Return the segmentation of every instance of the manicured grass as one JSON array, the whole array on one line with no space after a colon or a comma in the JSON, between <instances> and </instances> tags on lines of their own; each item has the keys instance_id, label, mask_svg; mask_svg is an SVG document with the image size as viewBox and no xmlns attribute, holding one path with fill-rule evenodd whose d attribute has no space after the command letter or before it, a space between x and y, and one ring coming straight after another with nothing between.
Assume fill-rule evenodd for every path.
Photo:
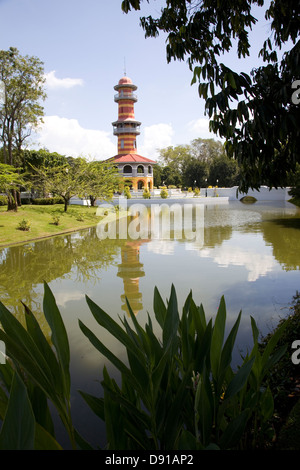
<instances>
[{"instance_id":1,"label":"manicured grass","mask_svg":"<svg viewBox=\"0 0 300 470\"><path fill-rule=\"evenodd\" d=\"M72 205L68 207L68 211L64 213L64 206L60 204L51 206L39 205L25 205L19 208L17 212L8 212L6 206L0 207L0 246L6 246L12 244L25 242L31 240L45 237L89 227L97 224L101 219L96 214L97 208ZM24 220L28 221L30 225L29 231L18 230L18 225ZM59 218L58 225L54 225L54 216Z\"/></svg>"}]
</instances>

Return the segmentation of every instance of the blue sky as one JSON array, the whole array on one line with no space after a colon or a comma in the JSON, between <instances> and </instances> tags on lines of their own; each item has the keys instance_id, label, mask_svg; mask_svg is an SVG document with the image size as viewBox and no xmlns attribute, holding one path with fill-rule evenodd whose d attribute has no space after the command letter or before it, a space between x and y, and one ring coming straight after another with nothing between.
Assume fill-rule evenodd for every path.
<instances>
[{"instance_id":1,"label":"blue sky","mask_svg":"<svg viewBox=\"0 0 300 470\"><path fill-rule=\"evenodd\" d=\"M22 55L38 56L43 63L47 79L46 86L47 98L44 104L45 113L44 124L29 146L37 148L45 147L52 151L74 156L83 155L95 159L105 159L117 153L117 139L112 132L112 123L117 117L117 105L114 101L114 86L124 74L124 60L126 65L126 73L138 87L138 101L135 105L135 118L142 122L141 133L137 140L138 152L148 158L157 158L157 149L172 145L187 144L196 138L218 137L208 133L208 121L204 114L204 102L198 98L197 85L190 86L192 75L185 61L166 64L165 37L146 39L139 23L139 16L158 15L163 0L151 0L150 5L144 0L141 12L133 11L126 15L121 10L121 0L0 0L0 11L1 19L0 38L1 50L16 46ZM229 55L227 64L247 72L258 65L257 51L269 32L269 25L259 23L251 37L252 51L251 58L238 62L234 51Z\"/></svg>"}]
</instances>

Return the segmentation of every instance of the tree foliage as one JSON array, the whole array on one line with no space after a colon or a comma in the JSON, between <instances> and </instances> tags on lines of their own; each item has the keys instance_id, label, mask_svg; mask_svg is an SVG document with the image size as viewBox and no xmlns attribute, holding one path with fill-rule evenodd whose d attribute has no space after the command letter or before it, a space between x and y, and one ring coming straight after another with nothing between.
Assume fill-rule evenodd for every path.
<instances>
[{"instance_id":1,"label":"tree foliage","mask_svg":"<svg viewBox=\"0 0 300 470\"><path fill-rule=\"evenodd\" d=\"M194 140L188 145L181 145L173 147L169 147L160 150L159 164L155 166L154 181L156 185L164 184L168 186L173 185L187 187L207 187L208 185L231 186L238 185L240 173L237 161L229 159L225 153L223 144L219 141L212 139L203 139L199 138Z\"/></svg>"},{"instance_id":2,"label":"tree foliage","mask_svg":"<svg viewBox=\"0 0 300 470\"><path fill-rule=\"evenodd\" d=\"M46 95L43 87L45 82L43 64L37 57L22 56L16 48L11 47L8 51L0 50L0 79L4 89L4 94L2 102L0 105L0 137L3 147L3 156L4 162L14 166L19 166L21 162L21 152L24 142L30 135L32 129L36 128L41 121L44 113L41 101L45 99Z\"/></svg>"},{"instance_id":3,"label":"tree foliage","mask_svg":"<svg viewBox=\"0 0 300 470\"><path fill-rule=\"evenodd\" d=\"M10 165L0 163L0 192L4 192L7 196L8 200L8 210L12 210L17 211L17 197L16 195L20 188L25 186L29 183L25 181L23 176L19 173L17 169Z\"/></svg>"},{"instance_id":4,"label":"tree foliage","mask_svg":"<svg viewBox=\"0 0 300 470\"><path fill-rule=\"evenodd\" d=\"M92 162L88 162L85 158L81 157L76 158L63 156L56 153L49 154L46 150L41 150L37 152L29 152L25 161L27 166L31 169L31 180L34 188L46 195L50 194L62 197L64 201L66 212L71 198L75 196L90 199L92 206L98 198L108 200L112 198L114 190L117 188L119 181L117 170L106 163L98 161Z\"/></svg>"},{"instance_id":5,"label":"tree foliage","mask_svg":"<svg viewBox=\"0 0 300 470\"><path fill-rule=\"evenodd\" d=\"M237 160L242 170L240 189L246 191L249 187L257 188L264 182L270 186L280 187L286 184L288 171L293 171L300 160L299 151L300 132L299 128L300 112L297 83L299 76L300 53L299 28L300 3L294 0L271 0L267 7L265 0L245 0L240 2L217 0L166 0L159 17L141 17L141 24L147 37L157 37L161 31L167 34L166 49L167 61L186 59L193 74L192 83L199 82L199 96L205 100L205 109L210 119L210 128L213 132L226 139L226 150L229 156ZM253 30L257 22L253 12L253 8L264 9L266 20L270 22L270 35L266 36L259 53L264 65L252 70L250 74L233 70L225 62L235 48L238 59L248 57L250 53L249 33ZM122 8L126 13L133 8L140 11L142 0L122 0ZM279 57L279 50L287 50Z\"/></svg>"}]
</instances>

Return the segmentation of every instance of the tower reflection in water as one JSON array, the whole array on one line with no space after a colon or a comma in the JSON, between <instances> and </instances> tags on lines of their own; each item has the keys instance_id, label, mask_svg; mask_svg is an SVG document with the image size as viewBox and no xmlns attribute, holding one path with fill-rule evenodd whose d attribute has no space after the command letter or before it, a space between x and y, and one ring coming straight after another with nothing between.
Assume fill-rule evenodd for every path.
<instances>
[{"instance_id":1,"label":"tower reflection in water","mask_svg":"<svg viewBox=\"0 0 300 470\"><path fill-rule=\"evenodd\" d=\"M141 278L145 276L145 273L143 269L143 265L140 261L140 246L144 243L146 243L150 240L127 240L121 249L121 262L118 266L118 272L117 276L123 279L124 290L124 294L121 295L122 305L122 310L129 314L126 299L126 297L134 314L136 315L143 309L142 296L139 283Z\"/></svg>"}]
</instances>

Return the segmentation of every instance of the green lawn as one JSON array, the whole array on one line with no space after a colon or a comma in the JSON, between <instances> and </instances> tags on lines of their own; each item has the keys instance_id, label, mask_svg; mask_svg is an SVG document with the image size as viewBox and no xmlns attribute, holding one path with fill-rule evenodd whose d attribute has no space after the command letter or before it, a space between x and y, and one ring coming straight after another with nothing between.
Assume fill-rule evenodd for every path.
<instances>
[{"instance_id":1,"label":"green lawn","mask_svg":"<svg viewBox=\"0 0 300 470\"><path fill-rule=\"evenodd\" d=\"M62 233L77 230L95 225L101 220L96 214L97 208L73 205L69 206L67 212L64 212L64 206L60 204L51 206L39 205L25 205L19 208L17 212L8 212L6 206L0 207L0 246L6 246L10 244L21 243L31 240L37 239ZM24 220L30 224L30 229L27 231L19 230L17 226ZM58 225L54 225L54 217L58 217L59 221Z\"/></svg>"}]
</instances>

